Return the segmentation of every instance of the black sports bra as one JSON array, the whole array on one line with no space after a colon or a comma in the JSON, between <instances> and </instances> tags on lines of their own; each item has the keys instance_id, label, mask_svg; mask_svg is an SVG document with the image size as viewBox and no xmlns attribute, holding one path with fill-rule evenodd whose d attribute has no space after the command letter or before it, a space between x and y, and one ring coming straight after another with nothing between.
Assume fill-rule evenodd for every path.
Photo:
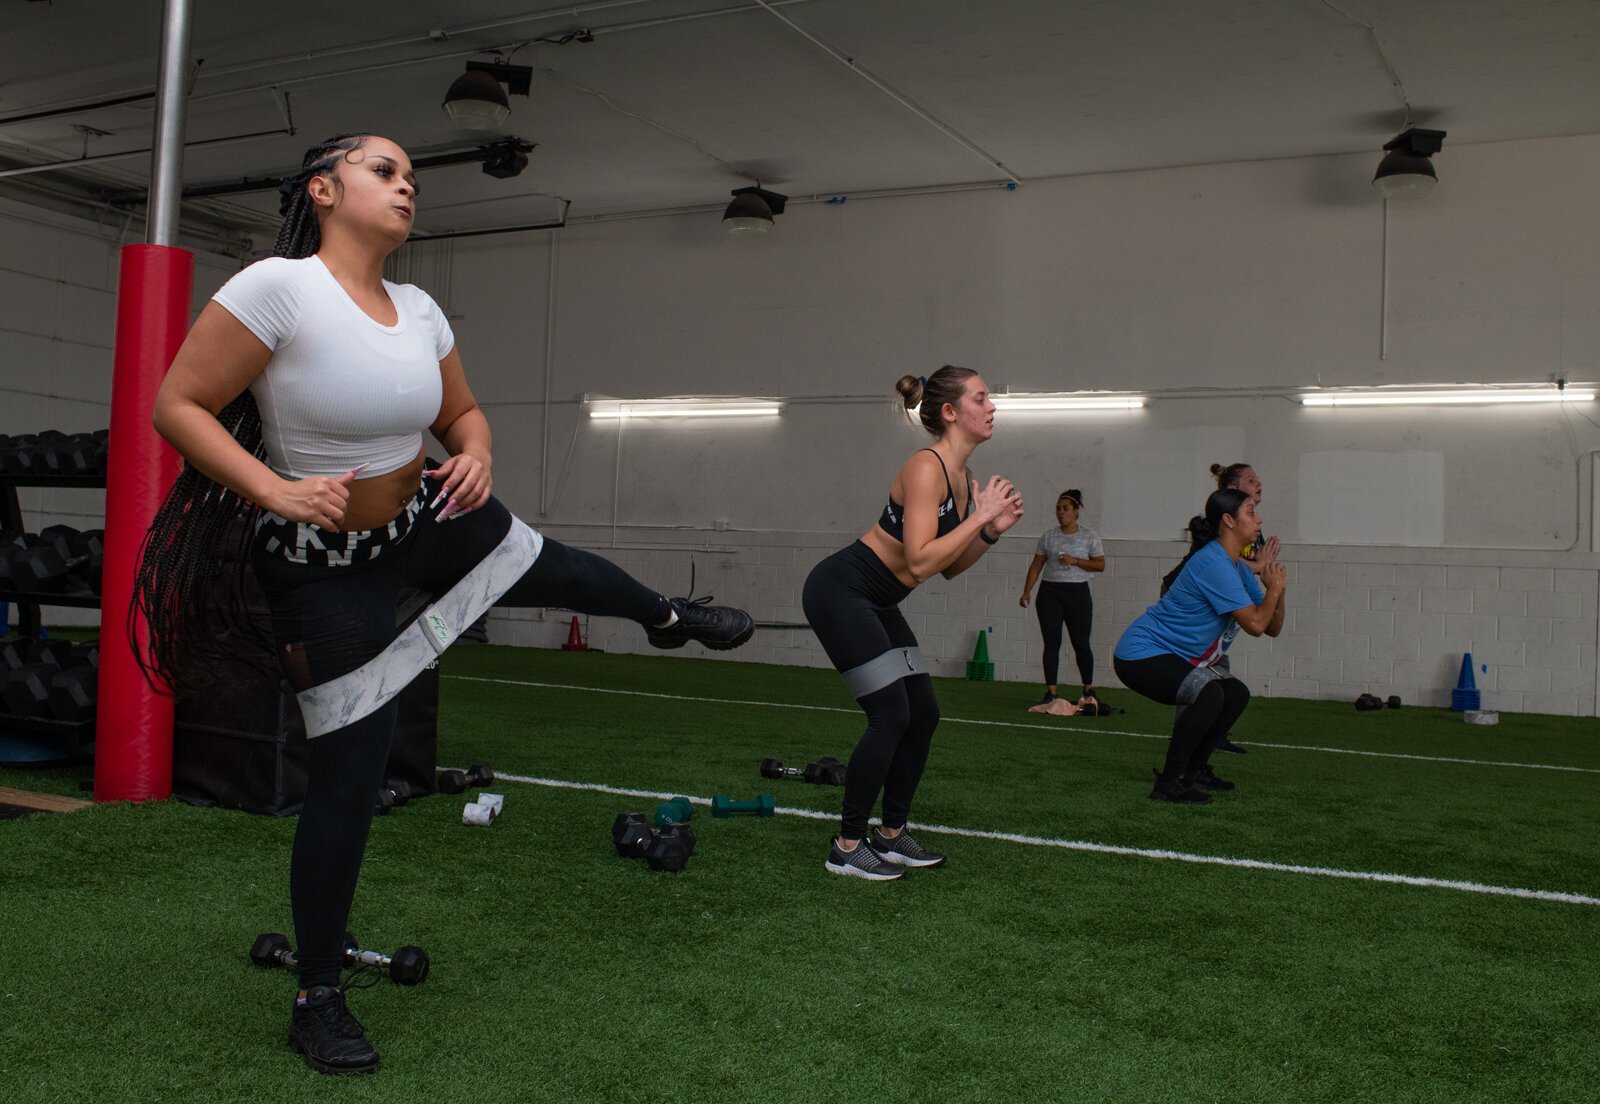
<instances>
[{"instance_id":1,"label":"black sports bra","mask_svg":"<svg viewBox=\"0 0 1600 1104\"><path fill-rule=\"evenodd\" d=\"M938 510L936 537L943 537L954 531L964 519L958 515L958 510L947 468L936 450L927 448L919 451L928 451L934 454L944 472L947 486L947 497ZM884 532L895 540L903 542L904 507L890 497L877 524ZM966 516L970 516L973 504L969 502Z\"/></svg>"}]
</instances>

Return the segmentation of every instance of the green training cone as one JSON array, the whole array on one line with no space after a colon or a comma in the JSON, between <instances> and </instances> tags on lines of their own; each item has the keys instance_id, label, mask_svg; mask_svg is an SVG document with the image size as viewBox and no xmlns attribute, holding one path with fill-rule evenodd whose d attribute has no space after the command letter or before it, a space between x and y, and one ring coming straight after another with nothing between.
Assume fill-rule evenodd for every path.
<instances>
[{"instance_id":1,"label":"green training cone","mask_svg":"<svg viewBox=\"0 0 1600 1104\"><path fill-rule=\"evenodd\" d=\"M989 659L987 644L988 630L980 630L972 659L966 666L966 679L973 681L994 681L995 675L994 665Z\"/></svg>"}]
</instances>

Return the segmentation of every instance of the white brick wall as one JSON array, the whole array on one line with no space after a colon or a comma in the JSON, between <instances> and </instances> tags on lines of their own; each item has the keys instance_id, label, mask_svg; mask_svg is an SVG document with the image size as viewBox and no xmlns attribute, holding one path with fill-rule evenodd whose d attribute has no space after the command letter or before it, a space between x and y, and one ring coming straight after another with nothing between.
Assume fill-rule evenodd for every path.
<instances>
[{"instance_id":1,"label":"white brick wall","mask_svg":"<svg viewBox=\"0 0 1600 1104\"><path fill-rule=\"evenodd\" d=\"M1596 642L1599 630L1600 554L1551 552L1285 546L1290 584L1285 630L1277 639L1240 637L1232 650L1235 671L1263 696L1345 700L1365 691L1422 705L1447 706L1465 652L1472 652L1486 708L1594 716L1597 701ZM851 537L826 534L702 534L713 550L636 545L659 536L622 531L620 548L609 548L610 530L554 527L550 535L615 559L649 585L682 594L695 558L700 591L748 608L759 622L801 622L800 591L811 566ZM928 582L902 608L938 674L961 677L981 629L992 629L988 650L1000 681L1041 682L1041 645L1034 613L1016 605L1032 544L1006 541L960 578ZM1100 683L1117 686L1111 666L1112 649L1123 628L1156 598L1160 578L1182 555L1179 543L1107 540L1108 569L1093 584L1097 616L1091 637ZM683 654L794 665L826 666L826 659L808 628L762 628L750 644L734 653L689 652ZM496 610L490 638L497 642L553 648L566 639L571 614ZM649 652L642 630L634 626L597 618L589 627L591 645L619 652ZM1065 645L1059 678L1070 688L1078 675ZM1519 566L1502 568L1494 561L1515 555Z\"/></svg>"}]
</instances>

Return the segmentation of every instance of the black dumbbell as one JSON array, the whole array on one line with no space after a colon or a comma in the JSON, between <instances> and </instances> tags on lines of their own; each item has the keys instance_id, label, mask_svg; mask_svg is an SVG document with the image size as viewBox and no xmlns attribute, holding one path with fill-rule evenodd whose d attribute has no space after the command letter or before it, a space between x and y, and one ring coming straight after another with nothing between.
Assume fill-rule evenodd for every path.
<instances>
[{"instance_id":1,"label":"black dumbbell","mask_svg":"<svg viewBox=\"0 0 1600 1104\"><path fill-rule=\"evenodd\" d=\"M406 805L415 794L407 781L395 779L386 779L380 788L374 810L376 815L386 815L396 808Z\"/></svg>"},{"instance_id":2,"label":"black dumbbell","mask_svg":"<svg viewBox=\"0 0 1600 1104\"><path fill-rule=\"evenodd\" d=\"M805 768L805 781L812 784L841 786L845 784L847 769L845 764L832 757L823 757Z\"/></svg>"},{"instance_id":3,"label":"black dumbbell","mask_svg":"<svg viewBox=\"0 0 1600 1104\"><path fill-rule=\"evenodd\" d=\"M1387 698L1386 704L1390 709L1400 709L1403 705L1401 698L1397 695L1392 695Z\"/></svg>"},{"instance_id":4,"label":"black dumbbell","mask_svg":"<svg viewBox=\"0 0 1600 1104\"><path fill-rule=\"evenodd\" d=\"M645 814L641 812L623 812L615 818L612 831L614 846L619 856L627 858L644 858L652 870L675 872L682 871L693 851L697 839L689 824L670 823L658 831L652 830Z\"/></svg>"},{"instance_id":5,"label":"black dumbbell","mask_svg":"<svg viewBox=\"0 0 1600 1104\"><path fill-rule=\"evenodd\" d=\"M759 769L762 776L769 779L788 778L799 779L811 784L843 785L844 765L832 757L823 757L803 768L787 767L777 758L766 758L761 761Z\"/></svg>"},{"instance_id":6,"label":"black dumbbell","mask_svg":"<svg viewBox=\"0 0 1600 1104\"><path fill-rule=\"evenodd\" d=\"M50 715L60 721L81 722L93 720L96 716L98 689L98 671L95 667L81 666L57 671L50 679L48 697Z\"/></svg>"},{"instance_id":7,"label":"black dumbbell","mask_svg":"<svg viewBox=\"0 0 1600 1104\"><path fill-rule=\"evenodd\" d=\"M70 642L61 640L42 640L11 636L0 642L0 668L15 670L28 665L44 663L63 668L76 665L71 659L74 649Z\"/></svg>"},{"instance_id":8,"label":"black dumbbell","mask_svg":"<svg viewBox=\"0 0 1600 1104\"><path fill-rule=\"evenodd\" d=\"M9 672L6 676L3 693L6 711L16 716L42 718L51 716L50 694L52 677L60 673L61 668L55 664L35 663Z\"/></svg>"},{"instance_id":9,"label":"black dumbbell","mask_svg":"<svg viewBox=\"0 0 1600 1104\"><path fill-rule=\"evenodd\" d=\"M360 948L350 934L346 932L344 958L346 966L374 966L387 969L391 980L402 985L415 986L425 980L429 973L430 961L427 954L422 948L414 946L401 947L392 956ZM262 933L256 939L249 952L250 960L258 966L294 969L298 968L298 959L287 937L280 933Z\"/></svg>"},{"instance_id":10,"label":"black dumbbell","mask_svg":"<svg viewBox=\"0 0 1600 1104\"><path fill-rule=\"evenodd\" d=\"M438 788L440 792L451 794L463 793L468 787L485 785L493 782L495 778L494 772L487 765L479 763L471 766L467 771L449 770L440 772L438 778Z\"/></svg>"},{"instance_id":11,"label":"black dumbbell","mask_svg":"<svg viewBox=\"0 0 1600 1104\"><path fill-rule=\"evenodd\" d=\"M48 474L62 476L90 476L104 470L103 447L92 434L80 433L42 443L40 447L43 470Z\"/></svg>"},{"instance_id":12,"label":"black dumbbell","mask_svg":"<svg viewBox=\"0 0 1600 1104\"><path fill-rule=\"evenodd\" d=\"M103 545L100 533L79 534L74 531L75 539L68 544L70 555L64 554L59 546L60 533L53 539L10 554L10 571L14 588L28 593L65 590L74 581L89 593L98 593L103 563Z\"/></svg>"},{"instance_id":13,"label":"black dumbbell","mask_svg":"<svg viewBox=\"0 0 1600 1104\"><path fill-rule=\"evenodd\" d=\"M1362 693L1354 702L1355 708L1359 711L1368 711L1379 710L1383 708L1383 701L1370 693Z\"/></svg>"}]
</instances>

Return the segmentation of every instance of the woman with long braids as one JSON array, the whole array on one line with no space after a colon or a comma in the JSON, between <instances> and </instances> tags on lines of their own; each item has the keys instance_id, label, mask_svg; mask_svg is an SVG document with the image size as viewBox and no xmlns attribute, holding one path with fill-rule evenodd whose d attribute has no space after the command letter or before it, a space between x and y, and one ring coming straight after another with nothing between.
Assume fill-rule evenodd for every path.
<instances>
[{"instance_id":1,"label":"woman with long braids","mask_svg":"<svg viewBox=\"0 0 1600 1104\"><path fill-rule=\"evenodd\" d=\"M972 370L946 365L924 380L907 375L896 384L905 407L937 441L909 457L895 478L880 519L857 541L820 562L811 572L803 588L802 606L829 658L866 714L867 726L847 765L842 822L824 867L830 872L875 881L899 879L906 867L937 867L945 857L925 850L905 829L940 715L927 665L899 605L914 588L937 573L951 579L973 565L1022 515L1022 500L1010 481L996 475L982 488L967 467L974 449L992 436L994 407L984 381ZM882 793L882 825L868 838L868 818Z\"/></svg>"},{"instance_id":2,"label":"woman with long braids","mask_svg":"<svg viewBox=\"0 0 1600 1104\"><path fill-rule=\"evenodd\" d=\"M1277 637L1284 621L1285 567L1274 561L1262 570L1262 583L1240 558L1245 547L1259 538L1261 527L1253 499L1240 489L1215 490L1206 501L1204 514L1189 521L1191 547L1162 598L1128 626L1115 648L1114 669L1125 686L1146 697L1177 709L1164 767L1158 771L1150 799L1190 804L1210 803L1212 791L1229 791L1237 787L1215 774L1208 760L1249 703L1249 689L1218 662L1236 632Z\"/></svg>"},{"instance_id":3,"label":"woman with long braids","mask_svg":"<svg viewBox=\"0 0 1600 1104\"><path fill-rule=\"evenodd\" d=\"M297 695L310 741L308 785L293 845L289 883L301 965L288 1042L323 1073L371 1072L380 1061L339 987L345 929L398 711L395 695L492 604L559 607L639 621L656 647L678 648L691 639L721 650L748 640L754 626L743 611L658 595L603 559L540 537L491 497L491 431L468 386L449 324L427 293L381 279L383 260L408 239L418 189L406 152L387 138L341 135L307 151L302 170L283 185L284 224L273 257L249 266L224 285L196 320L158 394L154 423L188 462L146 540L134 601L150 630L146 671L182 694L205 649L227 648L204 621L221 543L240 531L269 610L276 654ZM410 623L396 626L398 599L419 590L434 602ZM423 431L443 445L446 460L426 466ZM241 602L229 603L241 627Z\"/></svg>"}]
</instances>

